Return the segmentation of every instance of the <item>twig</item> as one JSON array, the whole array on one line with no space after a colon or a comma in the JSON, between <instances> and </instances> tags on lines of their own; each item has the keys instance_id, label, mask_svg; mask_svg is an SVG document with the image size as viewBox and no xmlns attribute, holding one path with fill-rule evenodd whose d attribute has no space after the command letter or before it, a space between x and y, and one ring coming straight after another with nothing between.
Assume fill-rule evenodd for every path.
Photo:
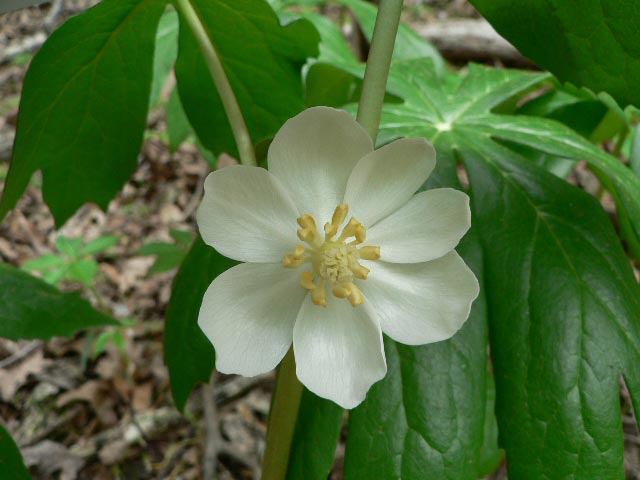
<instances>
[{"instance_id":1,"label":"twig","mask_svg":"<svg viewBox=\"0 0 640 480\"><path fill-rule=\"evenodd\" d=\"M273 374L270 372L254 377L237 377L230 381L218 386L215 396L216 404L218 407L222 407L243 397L256 388L273 383Z\"/></svg>"},{"instance_id":2,"label":"twig","mask_svg":"<svg viewBox=\"0 0 640 480\"><path fill-rule=\"evenodd\" d=\"M63 0L53 0L50 8L48 13L43 22L43 26L48 33L51 33L55 27L58 19L62 11Z\"/></svg>"},{"instance_id":3,"label":"twig","mask_svg":"<svg viewBox=\"0 0 640 480\"><path fill-rule=\"evenodd\" d=\"M27 357L42 345L42 341L38 340L34 340L10 356L0 361L0 369L7 368L15 363L16 363Z\"/></svg>"},{"instance_id":4,"label":"twig","mask_svg":"<svg viewBox=\"0 0 640 480\"><path fill-rule=\"evenodd\" d=\"M202 463L203 475L204 480L210 480L215 478L218 453L219 453L221 444L221 438L219 430L219 424L215 400L214 391L210 382L202 387L202 398L204 409L204 414L206 433L205 445Z\"/></svg>"}]
</instances>

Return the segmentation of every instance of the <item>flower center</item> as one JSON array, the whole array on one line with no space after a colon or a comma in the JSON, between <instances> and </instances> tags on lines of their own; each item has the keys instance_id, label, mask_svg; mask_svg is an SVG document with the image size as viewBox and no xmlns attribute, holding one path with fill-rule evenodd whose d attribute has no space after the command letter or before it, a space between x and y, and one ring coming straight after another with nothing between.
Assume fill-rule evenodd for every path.
<instances>
[{"instance_id":1,"label":"flower center","mask_svg":"<svg viewBox=\"0 0 640 480\"><path fill-rule=\"evenodd\" d=\"M300 240L306 243L306 246L298 245L293 252L285 255L283 259L283 265L288 268L297 268L308 263L311 269L301 272L301 286L310 292L313 304L327 307L326 290L329 286L335 297L348 299L354 307L363 304L364 296L354 280L366 280L369 270L359 263L359 259L374 260L380 259L380 246L360 246L366 240L366 230L363 224L353 217L347 222L339 236L337 235L349 212L348 204L340 204L335 209L331 222L327 222L324 227L324 236L319 233L314 217L308 214L298 217L297 222L300 227L297 232Z\"/></svg>"}]
</instances>

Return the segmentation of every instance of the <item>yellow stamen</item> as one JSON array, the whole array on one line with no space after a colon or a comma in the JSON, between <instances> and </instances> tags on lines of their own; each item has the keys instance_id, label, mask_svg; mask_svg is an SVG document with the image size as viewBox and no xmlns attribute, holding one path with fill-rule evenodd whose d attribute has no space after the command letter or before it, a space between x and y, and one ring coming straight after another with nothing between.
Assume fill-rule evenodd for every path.
<instances>
[{"instance_id":1,"label":"yellow stamen","mask_svg":"<svg viewBox=\"0 0 640 480\"><path fill-rule=\"evenodd\" d=\"M353 271L355 277L364 280L366 280L370 271L371 270L359 264L356 265L358 266L352 267L352 271Z\"/></svg>"},{"instance_id":2,"label":"yellow stamen","mask_svg":"<svg viewBox=\"0 0 640 480\"><path fill-rule=\"evenodd\" d=\"M327 303L325 285L325 281L323 278L316 287L311 293L311 297L313 304L321 306L326 307Z\"/></svg>"},{"instance_id":3,"label":"yellow stamen","mask_svg":"<svg viewBox=\"0 0 640 480\"><path fill-rule=\"evenodd\" d=\"M336 285L333 289L333 293L336 297L341 298L347 298L354 307L360 305L364 302L364 297L359 287L353 283L344 283L346 284Z\"/></svg>"},{"instance_id":4,"label":"yellow stamen","mask_svg":"<svg viewBox=\"0 0 640 480\"><path fill-rule=\"evenodd\" d=\"M378 260L380 257L380 246L366 246L359 249L360 258L367 260Z\"/></svg>"},{"instance_id":5,"label":"yellow stamen","mask_svg":"<svg viewBox=\"0 0 640 480\"><path fill-rule=\"evenodd\" d=\"M314 304L326 307L328 303L326 290L328 286L335 297L348 300L355 307L364 303L364 296L355 281L365 281L371 271L359 263L359 259L370 260L380 259L380 247L374 246L357 247L366 241L366 227L353 216L346 224L339 236L335 238L350 212L347 204L341 204L336 207L331 220L324 225L324 239L319 233L315 219L309 213L300 217L296 220L300 227L297 232L299 238L308 246L298 245L293 252L285 255L283 261L284 267L295 268L309 262L311 270L301 272L300 283L303 289L311 292L311 299Z\"/></svg>"},{"instance_id":6,"label":"yellow stamen","mask_svg":"<svg viewBox=\"0 0 640 480\"><path fill-rule=\"evenodd\" d=\"M301 286L306 290L310 291L315 290L316 286L313 281L313 276L310 272L304 271L301 275Z\"/></svg>"},{"instance_id":7,"label":"yellow stamen","mask_svg":"<svg viewBox=\"0 0 640 480\"><path fill-rule=\"evenodd\" d=\"M364 229L363 225L354 217L352 217L344 228L341 234L337 240L337 242L344 242L348 238L355 236L357 230L362 227Z\"/></svg>"}]
</instances>

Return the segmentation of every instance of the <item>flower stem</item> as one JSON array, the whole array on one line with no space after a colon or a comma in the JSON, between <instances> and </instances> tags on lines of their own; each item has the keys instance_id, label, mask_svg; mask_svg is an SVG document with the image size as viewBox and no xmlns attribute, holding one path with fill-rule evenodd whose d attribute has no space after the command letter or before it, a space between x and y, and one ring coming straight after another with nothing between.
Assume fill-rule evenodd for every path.
<instances>
[{"instance_id":1,"label":"flower stem","mask_svg":"<svg viewBox=\"0 0 640 480\"><path fill-rule=\"evenodd\" d=\"M374 142L377 136L385 94L388 75L396 37L399 25L403 2L402 0L381 0L377 16L367 63L357 117L357 121L368 131Z\"/></svg>"},{"instance_id":2,"label":"flower stem","mask_svg":"<svg viewBox=\"0 0 640 480\"><path fill-rule=\"evenodd\" d=\"M199 45L221 99L237 145L241 163L245 165L256 166L257 164L253 147L249 133L238 103L214 46L200 18L189 0L174 0L175 5L193 33Z\"/></svg>"},{"instance_id":3,"label":"flower stem","mask_svg":"<svg viewBox=\"0 0 640 480\"><path fill-rule=\"evenodd\" d=\"M296 424L303 388L296 375L296 369L293 348L291 348L283 360L279 368L270 413L267 435L266 447L263 465L262 480L281 480L286 478L289 461L290 451Z\"/></svg>"}]
</instances>

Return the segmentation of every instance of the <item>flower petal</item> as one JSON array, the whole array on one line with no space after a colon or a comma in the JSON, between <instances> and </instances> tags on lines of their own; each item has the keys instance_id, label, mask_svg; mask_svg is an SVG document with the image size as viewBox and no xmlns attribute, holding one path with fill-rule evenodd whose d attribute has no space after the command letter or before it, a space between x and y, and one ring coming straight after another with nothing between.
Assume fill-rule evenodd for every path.
<instances>
[{"instance_id":1,"label":"flower petal","mask_svg":"<svg viewBox=\"0 0 640 480\"><path fill-rule=\"evenodd\" d=\"M240 264L223 273L215 279L205 293L199 315L198 324L214 346L216 353L216 367L220 372L254 376L272 369L281 361L291 345L293 328L300 307L307 292L300 285L299 272L273 264Z\"/></svg>"},{"instance_id":2,"label":"flower petal","mask_svg":"<svg viewBox=\"0 0 640 480\"><path fill-rule=\"evenodd\" d=\"M312 214L320 226L330 219L336 206L342 202L348 178L353 168L360 158L373 150L373 143L367 132L346 112L327 107L315 107L306 110L286 122L275 137L270 146L268 155L269 169L283 184L291 195L301 214Z\"/></svg>"},{"instance_id":3,"label":"flower petal","mask_svg":"<svg viewBox=\"0 0 640 480\"><path fill-rule=\"evenodd\" d=\"M457 253L454 251L434 261L414 264L402 264L382 262L365 262L371 271L367 280L360 284L362 291L379 319L383 332L398 342L409 345L419 345L440 341L451 337L459 330L469 316L471 305L479 293L479 286L476 277Z\"/></svg>"},{"instance_id":4,"label":"flower petal","mask_svg":"<svg viewBox=\"0 0 640 480\"><path fill-rule=\"evenodd\" d=\"M354 216L366 226L371 226L406 204L415 193L425 182L435 166L436 153L432 145L422 138L403 138L386 145L365 156L357 163L348 180L344 201L351 207Z\"/></svg>"},{"instance_id":5,"label":"flower petal","mask_svg":"<svg viewBox=\"0 0 640 480\"><path fill-rule=\"evenodd\" d=\"M296 219L299 215L297 209L280 183L271 173L261 168L235 165L223 168L210 174L204 184L205 195L197 212L197 222L204 241L226 256L237 260L249 262L281 262L284 255L292 250L297 243L296 228Z\"/></svg>"},{"instance_id":6,"label":"flower petal","mask_svg":"<svg viewBox=\"0 0 640 480\"><path fill-rule=\"evenodd\" d=\"M295 324L293 338L298 378L309 390L322 397L327 398L348 409L353 408L363 401L371 385L386 375L386 362L380 327L369 308L363 305L354 308L346 300L331 298L326 308L314 305L309 296L305 299Z\"/></svg>"},{"instance_id":7,"label":"flower petal","mask_svg":"<svg viewBox=\"0 0 640 480\"><path fill-rule=\"evenodd\" d=\"M401 208L367 230L367 244L380 246L381 260L397 263L419 263L429 261L440 257L453 250L470 227L471 219L468 196L464 193L450 188L441 188L418 193Z\"/></svg>"}]
</instances>

